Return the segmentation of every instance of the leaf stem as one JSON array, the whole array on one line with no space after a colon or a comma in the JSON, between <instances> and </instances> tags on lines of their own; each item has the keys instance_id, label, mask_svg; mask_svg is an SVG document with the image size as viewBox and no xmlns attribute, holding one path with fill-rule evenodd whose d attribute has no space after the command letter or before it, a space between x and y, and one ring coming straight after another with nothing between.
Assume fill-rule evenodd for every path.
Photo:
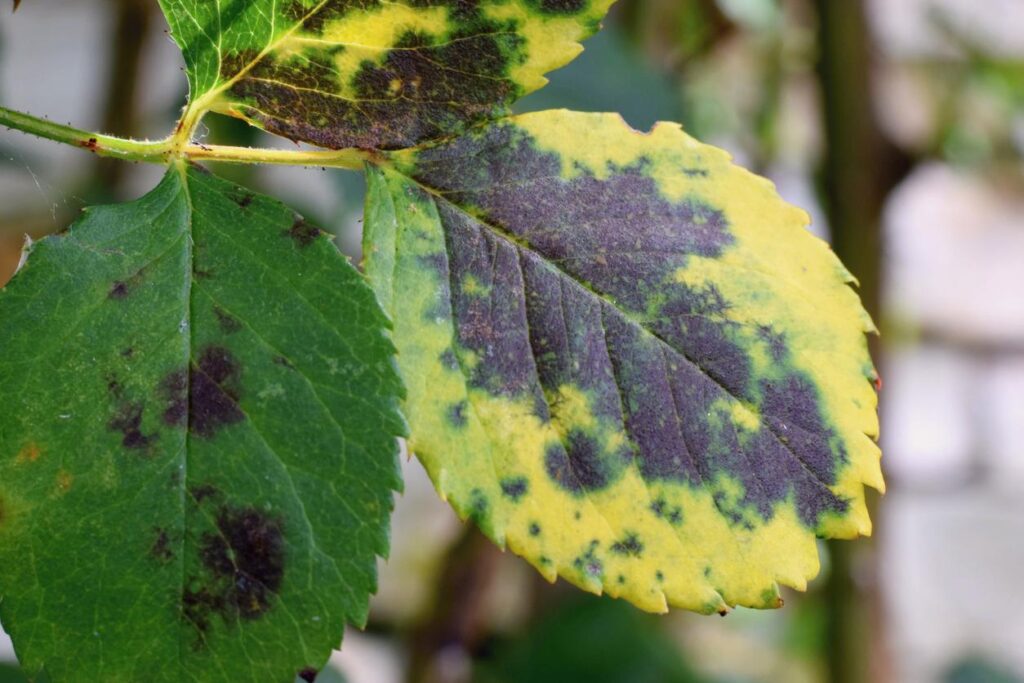
<instances>
[{"instance_id":1,"label":"leaf stem","mask_svg":"<svg viewBox=\"0 0 1024 683\"><path fill-rule=\"evenodd\" d=\"M288 150L224 146L220 145L206 145L193 143L182 149L182 155L193 161L202 160L235 163L314 166L362 170L366 162L374 158L374 152L355 149L333 150Z\"/></svg>"},{"instance_id":2,"label":"leaf stem","mask_svg":"<svg viewBox=\"0 0 1024 683\"><path fill-rule=\"evenodd\" d=\"M137 141L89 132L6 108L0 106L0 124L43 138L82 148L102 156L118 158L128 161L138 161L158 163L166 163L170 160L171 148L168 140L158 141Z\"/></svg>"},{"instance_id":3,"label":"leaf stem","mask_svg":"<svg viewBox=\"0 0 1024 683\"><path fill-rule=\"evenodd\" d=\"M0 124L43 138L86 149L100 156L116 158L126 161L166 164L177 158L195 161L211 161L233 163L315 166L361 170L366 162L373 159L373 152L354 149L338 150L286 150L209 145L182 141L180 135L157 141L138 141L89 132L5 108L0 106Z\"/></svg>"}]
</instances>

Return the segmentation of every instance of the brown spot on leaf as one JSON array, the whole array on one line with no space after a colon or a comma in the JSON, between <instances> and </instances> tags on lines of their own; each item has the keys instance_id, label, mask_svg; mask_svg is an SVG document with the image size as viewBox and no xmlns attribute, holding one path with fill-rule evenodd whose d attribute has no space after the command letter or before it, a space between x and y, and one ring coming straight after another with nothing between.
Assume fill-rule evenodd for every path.
<instances>
[{"instance_id":1,"label":"brown spot on leaf","mask_svg":"<svg viewBox=\"0 0 1024 683\"><path fill-rule=\"evenodd\" d=\"M250 193L244 193L234 198L235 203L241 208L244 209L250 205L254 199L254 195Z\"/></svg>"},{"instance_id":2,"label":"brown spot on leaf","mask_svg":"<svg viewBox=\"0 0 1024 683\"><path fill-rule=\"evenodd\" d=\"M62 493L66 493L71 489L73 482L73 476L67 471L62 469L58 472L56 480L58 490Z\"/></svg>"},{"instance_id":3,"label":"brown spot on leaf","mask_svg":"<svg viewBox=\"0 0 1024 683\"><path fill-rule=\"evenodd\" d=\"M21 464L35 462L40 457L41 452L38 446L35 442L29 442L22 447L15 458L16 463Z\"/></svg>"},{"instance_id":4,"label":"brown spot on leaf","mask_svg":"<svg viewBox=\"0 0 1024 683\"><path fill-rule=\"evenodd\" d=\"M301 248L309 247L322 233L320 229L303 221L300 217L286 233Z\"/></svg>"},{"instance_id":5,"label":"brown spot on leaf","mask_svg":"<svg viewBox=\"0 0 1024 683\"><path fill-rule=\"evenodd\" d=\"M81 147L95 153L99 147L97 138L91 137L86 141L82 141L78 143ZM17 8L17 2L15 8Z\"/></svg>"}]
</instances>

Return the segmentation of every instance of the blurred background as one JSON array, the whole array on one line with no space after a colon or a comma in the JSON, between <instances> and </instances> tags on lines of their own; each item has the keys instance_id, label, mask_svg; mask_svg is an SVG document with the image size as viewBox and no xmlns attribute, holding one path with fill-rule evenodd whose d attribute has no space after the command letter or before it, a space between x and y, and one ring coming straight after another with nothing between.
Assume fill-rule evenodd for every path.
<instances>
[{"instance_id":1,"label":"blurred background","mask_svg":"<svg viewBox=\"0 0 1024 683\"><path fill-rule=\"evenodd\" d=\"M656 618L612 600L582 595L562 583L550 587L517 558L500 553L438 500L418 463L405 462L407 486L394 519L392 560L383 567L368 629L350 632L320 682L417 683L819 681L1024 682L1024 0L620 0L605 29L575 63L553 75L551 86L521 102L520 110L554 107L620 112L638 129L662 119L681 121L691 134L729 150L740 163L774 179L785 199L811 210L815 231L828 239L861 283L861 292L883 333L872 342L883 377L882 423L888 495L874 498L876 533L869 541L821 545L823 571L806 594L786 593L786 607L774 613L739 609L724 619L679 612ZM0 101L5 106L108 133L158 139L170 131L188 90L180 58L154 0L28 0L15 15L0 6ZM0 130L0 285L16 268L26 233L36 239L66 226L86 204L135 198L155 185L161 169L99 160L83 151ZM363 187L359 174L316 169L225 167L218 171L256 189L271 192L337 235L339 246L357 260ZM210 116L202 135L229 144L288 145L233 121ZM0 682L20 680L9 639L0 633Z\"/></svg>"}]
</instances>

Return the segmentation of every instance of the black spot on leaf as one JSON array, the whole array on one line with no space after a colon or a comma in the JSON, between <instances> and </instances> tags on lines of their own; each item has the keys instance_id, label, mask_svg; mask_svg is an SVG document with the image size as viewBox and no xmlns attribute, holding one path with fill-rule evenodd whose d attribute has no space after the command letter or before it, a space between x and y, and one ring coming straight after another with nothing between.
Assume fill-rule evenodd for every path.
<instances>
[{"instance_id":1,"label":"black spot on leaf","mask_svg":"<svg viewBox=\"0 0 1024 683\"><path fill-rule=\"evenodd\" d=\"M174 558L174 554L171 544L171 540L168 531L163 528L157 527L153 529L154 537L150 548L149 555L161 563L166 563L170 561Z\"/></svg>"},{"instance_id":2,"label":"black spot on leaf","mask_svg":"<svg viewBox=\"0 0 1024 683\"><path fill-rule=\"evenodd\" d=\"M501 481L501 487L503 494L514 502L518 502L528 491L529 483L526 477L514 477L506 478Z\"/></svg>"},{"instance_id":3,"label":"black spot on leaf","mask_svg":"<svg viewBox=\"0 0 1024 683\"><path fill-rule=\"evenodd\" d=\"M535 4L543 12L548 14L567 15L577 14L587 7L589 0L532 0L531 4Z\"/></svg>"},{"instance_id":4,"label":"black spot on leaf","mask_svg":"<svg viewBox=\"0 0 1024 683\"><path fill-rule=\"evenodd\" d=\"M214 307L214 312L221 330L226 334L232 334L241 330L243 326L238 320L219 307Z\"/></svg>"},{"instance_id":5,"label":"black spot on leaf","mask_svg":"<svg viewBox=\"0 0 1024 683\"><path fill-rule=\"evenodd\" d=\"M611 546L611 550L617 554L638 557L642 555L644 546L636 534L630 533L620 540L616 542Z\"/></svg>"},{"instance_id":6,"label":"black spot on leaf","mask_svg":"<svg viewBox=\"0 0 1024 683\"><path fill-rule=\"evenodd\" d=\"M598 544L598 540L592 540L585 551L574 559L573 566L578 570L592 577L600 577L603 572L603 563L597 556L596 551Z\"/></svg>"},{"instance_id":7,"label":"black spot on leaf","mask_svg":"<svg viewBox=\"0 0 1024 683\"><path fill-rule=\"evenodd\" d=\"M122 437L121 442L125 448L138 451L147 451L159 436L155 433L147 435L142 432L142 423L144 411L144 404L137 402L120 402L114 415L108 422L107 426L109 430L120 433Z\"/></svg>"},{"instance_id":8,"label":"black spot on leaf","mask_svg":"<svg viewBox=\"0 0 1024 683\"><path fill-rule=\"evenodd\" d=\"M607 486L609 479L608 468L601 455L600 446L594 438L580 430L574 430L569 433L564 447L560 445L554 445L548 448L545 460L547 474L562 488L573 493L579 493L601 489Z\"/></svg>"},{"instance_id":9,"label":"black spot on leaf","mask_svg":"<svg viewBox=\"0 0 1024 683\"><path fill-rule=\"evenodd\" d=\"M211 614L219 614L227 623L237 618L258 619L272 608L274 599L281 587L285 571L285 548L282 522L255 508L239 508L221 507L216 520L216 530L202 534L199 546L199 556L205 571L203 577L194 577L182 595L184 617L202 632L209 628Z\"/></svg>"},{"instance_id":10,"label":"black spot on leaf","mask_svg":"<svg viewBox=\"0 0 1024 683\"><path fill-rule=\"evenodd\" d=\"M192 498L197 504L201 504L208 499L220 497L221 493L219 489L210 484L201 484L189 488L189 492Z\"/></svg>"},{"instance_id":11,"label":"black spot on leaf","mask_svg":"<svg viewBox=\"0 0 1024 683\"><path fill-rule=\"evenodd\" d=\"M456 428L462 428L467 424L466 413L468 406L466 401L460 401L449 406L448 415L449 422Z\"/></svg>"},{"instance_id":12,"label":"black spot on leaf","mask_svg":"<svg viewBox=\"0 0 1024 683\"><path fill-rule=\"evenodd\" d=\"M201 353L197 362L192 364L188 372L176 371L165 376L161 383L161 391L167 406L163 414L164 422L171 426L187 426L192 433L205 438L213 437L222 427L244 421L244 414L239 406L241 366L228 349L218 346L207 346Z\"/></svg>"},{"instance_id":13,"label":"black spot on leaf","mask_svg":"<svg viewBox=\"0 0 1024 683\"><path fill-rule=\"evenodd\" d=\"M529 526L529 531L530 535L535 537L539 536L542 530L541 526L537 522L532 522Z\"/></svg>"},{"instance_id":14,"label":"black spot on leaf","mask_svg":"<svg viewBox=\"0 0 1024 683\"><path fill-rule=\"evenodd\" d=\"M301 249L309 246L323 233L320 229L310 224L299 218L285 234L289 236Z\"/></svg>"},{"instance_id":15,"label":"black spot on leaf","mask_svg":"<svg viewBox=\"0 0 1024 683\"><path fill-rule=\"evenodd\" d=\"M318 675L318 671L314 668L310 667L302 670L298 674L298 678L308 683L315 683L316 679Z\"/></svg>"},{"instance_id":16,"label":"black spot on leaf","mask_svg":"<svg viewBox=\"0 0 1024 683\"><path fill-rule=\"evenodd\" d=\"M443 366L448 369L453 371L457 371L461 368L459 362L454 350L449 348L442 353L440 357L440 360Z\"/></svg>"},{"instance_id":17,"label":"black spot on leaf","mask_svg":"<svg viewBox=\"0 0 1024 683\"><path fill-rule=\"evenodd\" d=\"M479 524L486 519L490 505L487 496L479 489L475 489L471 492L470 515L470 519Z\"/></svg>"},{"instance_id":18,"label":"black spot on leaf","mask_svg":"<svg viewBox=\"0 0 1024 683\"><path fill-rule=\"evenodd\" d=\"M108 292L108 299L118 300L126 298L129 293L129 287L127 283L123 281L115 281Z\"/></svg>"},{"instance_id":19,"label":"black spot on leaf","mask_svg":"<svg viewBox=\"0 0 1024 683\"><path fill-rule=\"evenodd\" d=\"M166 375L160 384L160 392L165 400L167 405L162 417L165 424L169 426L183 426L187 424L188 408L189 373L185 371L176 371Z\"/></svg>"}]
</instances>

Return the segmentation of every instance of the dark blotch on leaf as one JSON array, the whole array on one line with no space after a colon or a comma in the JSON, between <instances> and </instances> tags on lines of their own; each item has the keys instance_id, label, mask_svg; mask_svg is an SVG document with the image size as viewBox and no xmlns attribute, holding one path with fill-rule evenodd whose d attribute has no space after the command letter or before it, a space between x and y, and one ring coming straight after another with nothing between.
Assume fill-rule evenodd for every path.
<instances>
[{"instance_id":1,"label":"dark blotch on leaf","mask_svg":"<svg viewBox=\"0 0 1024 683\"><path fill-rule=\"evenodd\" d=\"M448 417L449 421L454 427L461 428L465 426L467 422L466 416L465 414L468 407L466 401L461 401L450 405L448 412Z\"/></svg>"},{"instance_id":2,"label":"dark blotch on leaf","mask_svg":"<svg viewBox=\"0 0 1024 683\"><path fill-rule=\"evenodd\" d=\"M222 507L217 516L216 531L203 534L198 553L207 573L203 581L193 578L191 584L202 584L197 588L187 587L182 596L185 617L200 631L208 630L211 614L219 614L228 622L236 618L257 619L271 609L274 596L280 591L285 569L285 550L282 522L254 508L236 508Z\"/></svg>"},{"instance_id":3,"label":"dark blotch on leaf","mask_svg":"<svg viewBox=\"0 0 1024 683\"><path fill-rule=\"evenodd\" d=\"M453 371L457 371L461 368L457 357L453 349L447 349L440 355L440 360L444 367Z\"/></svg>"},{"instance_id":4,"label":"dark blotch on leaf","mask_svg":"<svg viewBox=\"0 0 1024 683\"><path fill-rule=\"evenodd\" d=\"M471 493L471 504L470 517L474 522L479 523L486 519L489 508L489 501L485 494L479 489L474 489Z\"/></svg>"},{"instance_id":5,"label":"dark blotch on leaf","mask_svg":"<svg viewBox=\"0 0 1024 683\"><path fill-rule=\"evenodd\" d=\"M174 553L170 543L170 537L166 529L156 527L154 530L154 539L150 548L150 556L162 564L171 561L174 557Z\"/></svg>"},{"instance_id":6,"label":"dark blotch on leaf","mask_svg":"<svg viewBox=\"0 0 1024 683\"><path fill-rule=\"evenodd\" d=\"M194 501L198 504L203 503L206 499L218 497L220 496L220 490L210 484L200 484L189 489L189 492Z\"/></svg>"},{"instance_id":7,"label":"dark blotch on leaf","mask_svg":"<svg viewBox=\"0 0 1024 683\"><path fill-rule=\"evenodd\" d=\"M221 330L226 334L232 334L242 330L242 324L235 318L219 307L214 307L214 312Z\"/></svg>"},{"instance_id":8,"label":"dark blotch on leaf","mask_svg":"<svg viewBox=\"0 0 1024 683\"><path fill-rule=\"evenodd\" d=\"M318 673L319 672L315 669L311 667L302 670L298 674L298 678L308 683L315 683Z\"/></svg>"},{"instance_id":9,"label":"dark blotch on leaf","mask_svg":"<svg viewBox=\"0 0 1024 683\"><path fill-rule=\"evenodd\" d=\"M650 509L657 518L665 520L674 526L677 526L682 523L683 516L681 507L677 506L671 506L662 498L660 498L650 504Z\"/></svg>"},{"instance_id":10,"label":"dark blotch on leaf","mask_svg":"<svg viewBox=\"0 0 1024 683\"><path fill-rule=\"evenodd\" d=\"M596 549L598 545L598 541L592 539L586 551L573 560L574 567L592 577L599 577L603 572L603 564L596 554Z\"/></svg>"},{"instance_id":11,"label":"dark blotch on leaf","mask_svg":"<svg viewBox=\"0 0 1024 683\"><path fill-rule=\"evenodd\" d=\"M126 298L129 293L129 287L127 283L123 281L115 281L109 291L108 295L108 299L119 300Z\"/></svg>"},{"instance_id":12,"label":"dark blotch on leaf","mask_svg":"<svg viewBox=\"0 0 1024 683\"><path fill-rule=\"evenodd\" d=\"M636 534L630 533L621 540L616 542L611 546L611 550L617 554L638 557L642 555L644 546Z\"/></svg>"},{"instance_id":13,"label":"dark blotch on leaf","mask_svg":"<svg viewBox=\"0 0 1024 683\"><path fill-rule=\"evenodd\" d=\"M320 229L307 223L300 217L286 233L300 248L305 248L312 244L322 233Z\"/></svg>"},{"instance_id":14,"label":"dark blotch on leaf","mask_svg":"<svg viewBox=\"0 0 1024 683\"><path fill-rule=\"evenodd\" d=\"M541 531L542 531L541 527L538 523L534 522L529 525L529 531L530 535L535 537L540 535Z\"/></svg>"},{"instance_id":15,"label":"dark blotch on leaf","mask_svg":"<svg viewBox=\"0 0 1024 683\"><path fill-rule=\"evenodd\" d=\"M501 487L503 494L516 503L528 492L529 482L524 476L506 478L501 481Z\"/></svg>"},{"instance_id":16,"label":"dark blotch on leaf","mask_svg":"<svg viewBox=\"0 0 1024 683\"><path fill-rule=\"evenodd\" d=\"M176 371L165 376L160 385L160 391L168 404L163 414L163 422L169 426L182 426L186 424L188 412L188 396L189 376L186 371Z\"/></svg>"},{"instance_id":17,"label":"dark blotch on leaf","mask_svg":"<svg viewBox=\"0 0 1024 683\"><path fill-rule=\"evenodd\" d=\"M567 15L576 14L582 11L588 5L588 0L533 0L542 12L549 14L556 14Z\"/></svg>"},{"instance_id":18,"label":"dark blotch on leaf","mask_svg":"<svg viewBox=\"0 0 1024 683\"><path fill-rule=\"evenodd\" d=\"M135 402L124 402L119 405L116 413L108 422L108 429L122 434L122 444L126 449L146 451L157 438L157 434L146 435L142 433L141 428L144 409L143 404Z\"/></svg>"},{"instance_id":19,"label":"dark blotch on leaf","mask_svg":"<svg viewBox=\"0 0 1024 683\"><path fill-rule=\"evenodd\" d=\"M238 404L241 367L237 360L228 349L218 346L209 346L203 350L197 363L192 365L189 372L175 371L166 376L161 383L161 392L168 403L163 415L164 423L173 426L182 426L186 424L192 433L207 438L214 436L222 427L242 421L245 417Z\"/></svg>"},{"instance_id":20,"label":"dark blotch on leaf","mask_svg":"<svg viewBox=\"0 0 1024 683\"><path fill-rule=\"evenodd\" d=\"M565 447L555 445L548 448L545 460L546 469L550 477L565 490L575 493L603 489L608 483L607 465L602 461L599 444L591 437L580 430L573 430L567 437Z\"/></svg>"}]
</instances>

